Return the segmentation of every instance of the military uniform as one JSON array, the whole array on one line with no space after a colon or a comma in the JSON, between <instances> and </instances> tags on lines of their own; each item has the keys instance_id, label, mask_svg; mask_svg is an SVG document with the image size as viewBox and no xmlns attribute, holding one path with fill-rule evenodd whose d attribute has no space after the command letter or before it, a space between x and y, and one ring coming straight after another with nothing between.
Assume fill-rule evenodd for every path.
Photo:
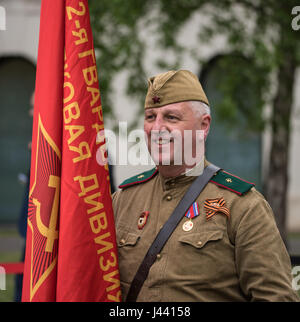
<instances>
[{"instance_id":1,"label":"military uniform","mask_svg":"<svg viewBox=\"0 0 300 322\"><path fill-rule=\"evenodd\" d=\"M207 185L196 200L199 207L199 215L191 219L193 223L192 228L186 228L185 223L190 219L183 217L154 263L136 301L297 301L298 297L291 287L291 270L290 259L276 226L272 211L268 203L252 184L221 170ZM168 179L163 178L155 168L127 180L120 186L122 190L113 194L113 203L116 225L122 295L125 300L135 274L153 240L196 177L183 175ZM223 200L223 208L228 211L208 211L207 202Z\"/></svg>"},{"instance_id":2,"label":"military uniform","mask_svg":"<svg viewBox=\"0 0 300 322\"><path fill-rule=\"evenodd\" d=\"M297 301L297 296L291 286L291 268L289 256L278 231L271 208L261 194L255 189L254 185L224 171L219 171L207 184L189 210L182 218L153 264L136 300L139 301ZM127 180L120 186L122 190L113 194L113 205L115 213L121 284L124 299L126 299L132 281L150 246L160 230L195 179L191 172L166 179L174 168L163 168L158 161L158 167L161 173L154 169ZM198 101L210 105L197 76L185 70L167 72L148 79L148 89L145 101L145 132L148 137L148 150L153 131L170 132L174 130L204 129L207 134L209 127L207 113L200 117L195 112L192 118L183 102ZM183 162L180 171L185 171L189 167ZM182 114L176 114L179 105L182 109ZM195 138L191 145L197 146ZM159 147L163 146L158 142L153 141ZM199 169L200 164L192 170ZM170 140L169 145L174 146Z\"/></svg>"}]
</instances>

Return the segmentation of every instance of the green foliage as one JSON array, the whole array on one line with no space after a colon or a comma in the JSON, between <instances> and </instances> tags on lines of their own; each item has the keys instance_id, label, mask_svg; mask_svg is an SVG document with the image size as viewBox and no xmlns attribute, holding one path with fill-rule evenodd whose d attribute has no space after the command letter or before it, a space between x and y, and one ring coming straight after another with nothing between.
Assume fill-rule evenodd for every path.
<instances>
[{"instance_id":1,"label":"green foliage","mask_svg":"<svg viewBox=\"0 0 300 322\"><path fill-rule=\"evenodd\" d=\"M243 129L240 132L246 135L250 132L260 132L263 128L265 123L261 116L263 104L262 97L262 88L266 86L263 78L259 79L256 75L260 72L253 73L253 65L250 59L248 59L237 53L229 55L223 55L217 56L212 62L214 69L208 67L209 73L209 79L207 79L207 69L202 70L202 77L208 81L210 88L215 88L219 94L210 102L214 111L216 111L216 117L227 127L228 131L234 130L237 128ZM205 91L208 84L204 84Z\"/></svg>"},{"instance_id":2,"label":"green foliage","mask_svg":"<svg viewBox=\"0 0 300 322\"><path fill-rule=\"evenodd\" d=\"M89 4L91 16L91 22L94 35L94 43L99 71L100 84L102 104L104 113L113 116L112 102L110 94L113 90L112 83L115 75L119 72L125 69L128 71L128 77L129 81L127 91L128 92L137 94L141 92L141 88L145 77L144 71L142 65L142 60L145 44L139 39L138 28L138 23L139 17L143 17L147 10L147 1L141 1L133 0L129 1L113 0L101 0L103 1L91 0Z\"/></svg>"},{"instance_id":3,"label":"green foliage","mask_svg":"<svg viewBox=\"0 0 300 322\"><path fill-rule=\"evenodd\" d=\"M139 101L142 109L146 89L145 52L149 40L143 35L143 29L150 26L157 39L156 47L174 54L175 60L171 61L169 55L165 55L156 62L157 66L167 69L172 68L180 68L183 53L188 52L193 53L193 58L198 62L203 61L202 55L192 48L187 48L178 41L178 34L193 15L199 12L209 19L209 24L201 24L198 34L198 42L208 44L214 40L216 36L222 35L226 37L228 46L234 54L231 59L223 62L222 70L226 76L220 86L224 97L218 108L218 116L226 123L231 124L238 118L240 113L247 116L247 128L254 131L261 131L266 123L261 117L262 106L270 99L270 76L272 72L276 71L289 54L299 62L299 33L291 29L291 9L298 4L296 0L180 0L131 0L127 1L115 0L90 0L89 3L100 77L100 84L104 113L113 115L113 104L111 100L112 82L116 74L122 71L126 71L128 80L127 87L127 94ZM249 97L250 92L251 102L245 102L245 97Z\"/></svg>"}]
</instances>

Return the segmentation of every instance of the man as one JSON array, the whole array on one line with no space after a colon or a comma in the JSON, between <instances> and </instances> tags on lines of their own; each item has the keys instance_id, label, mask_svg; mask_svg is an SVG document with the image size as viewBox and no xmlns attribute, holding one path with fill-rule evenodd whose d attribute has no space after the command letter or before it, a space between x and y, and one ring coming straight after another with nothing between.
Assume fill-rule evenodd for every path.
<instances>
[{"instance_id":1,"label":"man","mask_svg":"<svg viewBox=\"0 0 300 322\"><path fill-rule=\"evenodd\" d=\"M297 297L291 286L291 269L289 257L276 226L272 211L263 196L255 190L254 185L220 169L210 180L185 214L167 241L151 267L142 287L137 296L138 301L296 301ZM149 151L156 164L156 168L129 179L120 185L121 191L116 192L113 197L119 253L119 262L123 300L127 297L133 279L151 244L190 186L209 164L203 157L203 151L196 146L201 144L201 138L197 133L203 133L202 140L208 136L211 119L209 112L208 101L197 77L189 71L179 70L158 75L149 79L149 85L145 103L145 118L144 127ZM191 133L189 143L184 138L184 134L187 130ZM178 149L178 141L183 143L182 149Z\"/></svg>"}]
</instances>

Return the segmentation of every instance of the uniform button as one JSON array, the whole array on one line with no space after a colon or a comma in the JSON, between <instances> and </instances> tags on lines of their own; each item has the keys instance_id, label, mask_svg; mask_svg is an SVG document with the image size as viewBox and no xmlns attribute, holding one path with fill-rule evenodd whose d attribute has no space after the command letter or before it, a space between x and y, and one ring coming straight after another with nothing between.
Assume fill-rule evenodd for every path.
<instances>
[{"instance_id":1,"label":"uniform button","mask_svg":"<svg viewBox=\"0 0 300 322\"><path fill-rule=\"evenodd\" d=\"M203 245L202 244L202 241L198 241L197 244L199 246Z\"/></svg>"},{"instance_id":2,"label":"uniform button","mask_svg":"<svg viewBox=\"0 0 300 322\"><path fill-rule=\"evenodd\" d=\"M172 196L170 195L169 195L165 198L169 201L173 200L172 199Z\"/></svg>"},{"instance_id":3,"label":"uniform button","mask_svg":"<svg viewBox=\"0 0 300 322\"><path fill-rule=\"evenodd\" d=\"M161 258L161 254L157 254L157 259L159 260Z\"/></svg>"},{"instance_id":4,"label":"uniform button","mask_svg":"<svg viewBox=\"0 0 300 322\"><path fill-rule=\"evenodd\" d=\"M121 239L120 241L120 245L124 245L125 243L125 239Z\"/></svg>"}]
</instances>

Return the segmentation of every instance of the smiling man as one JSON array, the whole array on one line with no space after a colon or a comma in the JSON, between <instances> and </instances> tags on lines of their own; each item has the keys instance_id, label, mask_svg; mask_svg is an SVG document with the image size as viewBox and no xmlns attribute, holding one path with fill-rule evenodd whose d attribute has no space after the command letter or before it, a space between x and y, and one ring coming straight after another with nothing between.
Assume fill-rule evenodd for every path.
<instances>
[{"instance_id":1,"label":"smiling man","mask_svg":"<svg viewBox=\"0 0 300 322\"><path fill-rule=\"evenodd\" d=\"M203 103L199 101L188 101L164 105L159 108L155 107L145 109L145 115L144 128L149 152L161 174L165 177L174 177L183 173L188 169L193 167L197 164L204 161L204 140L208 134L210 123L210 115L207 111L207 106Z\"/></svg>"},{"instance_id":2,"label":"smiling man","mask_svg":"<svg viewBox=\"0 0 300 322\"><path fill-rule=\"evenodd\" d=\"M154 169L140 174L127 180L120 185L121 190L113 194L113 205L115 214L118 245L120 274L123 299L130 301L297 301L297 297L292 288L290 259L276 226L271 208L261 194L255 190L254 185L211 164L204 158L204 142L209 132L211 119L209 103L198 79L193 73L184 70L163 73L149 79L145 105L145 115L144 128L148 149L156 165Z\"/></svg>"}]
</instances>

